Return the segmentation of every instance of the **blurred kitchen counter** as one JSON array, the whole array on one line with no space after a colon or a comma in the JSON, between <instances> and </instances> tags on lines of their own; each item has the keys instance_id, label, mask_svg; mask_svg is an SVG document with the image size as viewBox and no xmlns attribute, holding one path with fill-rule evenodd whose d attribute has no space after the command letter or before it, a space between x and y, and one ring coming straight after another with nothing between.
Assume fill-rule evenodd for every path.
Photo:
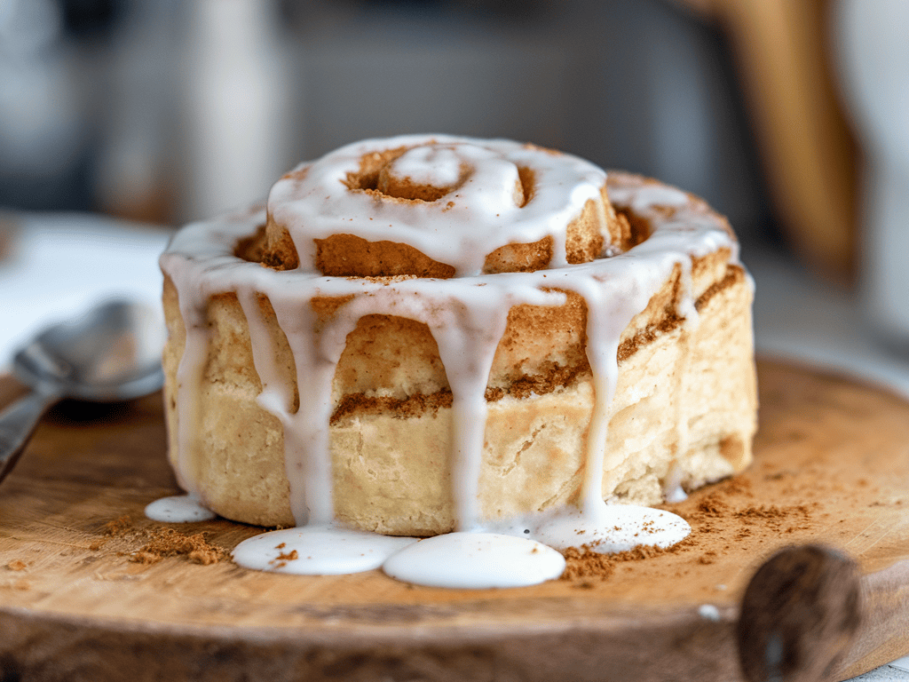
<instances>
[{"instance_id":1,"label":"blurred kitchen counter","mask_svg":"<svg viewBox=\"0 0 909 682\"><path fill-rule=\"evenodd\" d=\"M754 316L756 348L760 355L808 363L827 370L884 385L909 398L909 338L902 349L886 344L863 316L861 294L821 280L811 274L793 258L777 251L745 245L742 258L756 281Z\"/></svg>"},{"instance_id":2,"label":"blurred kitchen counter","mask_svg":"<svg viewBox=\"0 0 909 682\"><path fill-rule=\"evenodd\" d=\"M0 371L7 367L13 351L46 325L79 314L100 300L118 297L134 298L158 307L163 279L157 264L158 255L163 251L172 231L166 228L112 219L91 214L0 212L0 241L5 245L0 254L0 307L3 313L0 329Z\"/></svg>"}]
</instances>

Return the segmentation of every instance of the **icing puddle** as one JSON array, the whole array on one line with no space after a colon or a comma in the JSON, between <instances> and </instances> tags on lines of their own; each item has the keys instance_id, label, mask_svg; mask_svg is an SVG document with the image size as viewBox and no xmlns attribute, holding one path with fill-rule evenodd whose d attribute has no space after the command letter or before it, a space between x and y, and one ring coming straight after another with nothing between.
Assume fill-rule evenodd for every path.
<instances>
[{"instance_id":1,"label":"icing puddle","mask_svg":"<svg viewBox=\"0 0 909 682\"><path fill-rule=\"evenodd\" d=\"M666 548L678 543L690 534L691 528L684 519L670 512L644 507L629 505L609 505L603 504L599 510L583 514L575 510L563 510L542 523L534 535L539 541L559 550L582 546L599 553L610 554L628 551L642 545Z\"/></svg>"},{"instance_id":2,"label":"icing puddle","mask_svg":"<svg viewBox=\"0 0 909 682\"><path fill-rule=\"evenodd\" d=\"M248 569L299 575L336 575L357 573L381 568L389 577L408 583L432 587L482 589L530 586L560 577L567 565L561 551L580 546L601 553L618 553L643 545L665 548L678 543L691 532L687 522L671 512L629 505L608 505L603 503L592 511L562 509L553 513L530 516L472 531L444 534L425 539L389 536L343 528L337 524L315 525L266 532L241 542L231 553L234 563ZM146 506L145 515L152 520L175 523L204 521L217 515L203 507L191 494L160 499Z\"/></svg>"},{"instance_id":3,"label":"icing puddle","mask_svg":"<svg viewBox=\"0 0 909 682\"><path fill-rule=\"evenodd\" d=\"M565 559L559 552L536 541L512 536L479 532L473 533L457 532L426 539L410 546L391 556L383 566L384 572L393 578L415 584L436 587L479 589L529 586L560 577L565 567Z\"/></svg>"},{"instance_id":4,"label":"icing puddle","mask_svg":"<svg viewBox=\"0 0 909 682\"><path fill-rule=\"evenodd\" d=\"M404 548L417 542L415 538L388 536L330 526L309 526L298 528L279 530L252 537L239 544L232 552L233 559L239 565L250 569L304 575L332 575L362 572L382 567L388 558Z\"/></svg>"}]
</instances>

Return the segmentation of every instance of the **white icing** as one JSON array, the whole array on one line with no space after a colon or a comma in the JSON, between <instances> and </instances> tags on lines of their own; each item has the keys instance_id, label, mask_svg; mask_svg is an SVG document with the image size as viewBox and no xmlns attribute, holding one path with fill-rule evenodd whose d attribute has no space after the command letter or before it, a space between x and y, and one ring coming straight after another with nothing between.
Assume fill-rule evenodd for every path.
<instances>
[{"instance_id":1,"label":"white icing","mask_svg":"<svg viewBox=\"0 0 909 682\"><path fill-rule=\"evenodd\" d=\"M196 486L196 474L192 466L192 456L197 448L197 438L200 431L200 391L210 335L205 317L205 309L197 305L190 296L187 301L180 299L180 308L186 331L186 343L177 371L176 402L182 406L177 428L178 453L174 469L178 483L184 490L197 497L199 492ZM193 280L191 271L181 284L186 285L186 279Z\"/></svg>"},{"instance_id":2,"label":"white icing","mask_svg":"<svg viewBox=\"0 0 909 682\"><path fill-rule=\"evenodd\" d=\"M674 464L670 468L665 477L663 484L663 495L666 502L671 503L677 503L686 500L688 496L682 485L683 470ZM676 423L678 450L679 454L684 454L687 449L689 430L687 422L681 418L681 411L677 409Z\"/></svg>"},{"instance_id":3,"label":"white icing","mask_svg":"<svg viewBox=\"0 0 909 682\"><path fill-rule=\"evenodd\" d=\"M297 270L275 271L233 256L234 245L266 221L263 209L189 226L177 234L161 260L162 268L176 284L187 332L186 348L178 372L178 478L185 489L194 491L199 388L208 341L205 309L211 294L235 292L249 322L255 368L264 386L257 402L284 426L285 460L292 510L297 523L301 546L321 548L305 556L332 553L322 541L334 537L331 461L328 439L333 375L348 335L364 314L392 314L426 323L435 338L452 392L453 447L452 490L459 532L491 527L476 502L486 417L485 390L493 358L511 307L521 304L558 306L565 302L564 290L579 293L588 304L587 353L593 376L595 405L587 441L580 509L557 510L525 528L540 541L559 548L584 544L602 551L620 551L642 544L669 546L690 532L684 520L669 513L603 503L603 474L619 464L606 449L610 405L618 378L617 351L622 333L678 266L681 272L681 297L676 314L685 319L683 332L698 323L691 283L691 260L725 247L737 261L737 247L724 222L703 204L672 188L632 181L610 188L611 201L652 220L653 231L647 240L622 254L608 244L605 251L614 255L570 267L565 261L565 228L600 191L606 174L586 161L504 141L484 141L438 136L369 141L346 147L281 179L271 191L268 208L276 222L288 228L302 262ZM323 276L313 269L314 239L350 232L368 240L407 243L436 260L455 266L458 276L449 280L402 278L380 280ZM460 185L436 202L403 202L349 189L344 183L368 151L414 146L393 165L393 174L446 187L457 172ZM529 243L553 236L554 255L549 269L528 273L479 274L486 254L507 243ZM257 301L259 295L269 299L295 359L300 408L292 412L293 383L275 363L275 350ZM245 565L269 568L268 541L248 541L234 559ZM310 302L315 296L352 297L317 329ZM519 165L534 170L533 198L522 208L514 200ZM290 561L280 570L297 571L292 566L319 565L318 572L332 572L347 559ZM458 546L460 533L447 540L424 541L410 550ZM687 425L679 425L679 446L687 448ZM469 534L472 543L485 536ZM405 575L394 567L389 574Z\"/></svg>"},{"instance_id":4,"label":"white icing","mask_svg":"<svg viewBox=\"0 0 909 682\"><path fill-rule=\"evenodd\" d=\"M381 567L388 557L418 540L412 538L388 536L322 525L311 525L304 527L274 531L255 536L240 543L232 552L232 558L239 565L250 569L301 575L332 575L362 572Z\"/></svg>"},{"instance_id":5,"label":"white icing","mask_svg":"<svg viewBox=\"0 0 909 682\"><path fill-rule=\"evenodd\" d=\"M704 604L698 607L698 612L701 617L707 620L717 622L721 620L721 615L717 607L711 604Z\"/></svg>"},{"instance_id":6,"label":"white icing","mask_svg":"<svg viewBox=\"0 0 909 682\"><path fill-rule=\"evenodd\" d=\"M676 485L666 490L664 494L665 501L668 503L676 503L684 501L689 497L681 485Z\"/></svg>"},{"instance_id":7,"label":"white icing","mask_svg":"<svg viewBox=\"0 0 909 682\"><path fill-rule=\"evenodd\" d=\"M288 229L304 268L310 268L315 260L315 240L338 234L354 234L369 241L391 241L408 244L435 260L453 266L458 277L480 274L487 254L508 243L533 243L548 236L553 237L554 250L551 267L565 266L564 228L580 215L587 201L598 198L607 178L605 172L588 162L573 156L556 154L506 140L480 140L437 135L433 136L406 136L356 143L342 148L285 176L272 187L267 208L276 223ZM425 145L430 139L437 142L432 148L445 157L442 171L426 170L427 175L451 176L454 160L470 169L464 182L437 202L410 202L377 198L373 193L347 190L348 175L359 172L361 158L368 153ZM533 167L535 189L532 199L523 207L514 201L519 166ZM416 151L404 162L409 174L415 173Z\"/></svg>"},{"instance_id":8,"label":"white icing","mask_svg":"<svg viewBox=\"0 0 909 682\"><path fill-rule=\"evenodd\" d=\"M444 188L453 187L460 180L462 161L454 147L430 146L419 146L409 150L389 164L388 171L389 175L401 181L408 180L413 183L438 188Z\"/></svg>"},{"instance_id":9,"label":"white icing","mask_svg":"<svg viewBox=\"0 0 909 682\"><path fill-rule=\"evenodd\" d=\"M457 532L426 539L410 546L391 556L383 566L384 572L393 578L415 584L436 587L475 589L518 587L533 585L559 577L565 568L565 559L559 552L538 542L513 536L474 532Z\"/></svg>"},{"instance_id":10,"label":"white icing","mask_svg":"<svg viewBox=\"0 0 909 682\"><path fill-rule=\"evenodd\" d=\"M159 499L147 505L144 511L146 517L154 521L170 523L187 523L204 521L216 518L215 514L201 504L197 498L192 495L184 495L167 497Z\"/></svg>"},{"instance_id":11,"label":"white icing","mask_svg":"<svg viewBox=\"0 0 909 682\"><path fill-rule=\"evenodd\" d=\"M627 206L637 213L642 213L648 211L657 206L679 208L686 206L692 199L684 192L672 187L656 183L640 185L632 189L626 189L610 191L609 195L610 199L614 204Z\"/></svg>"}]
</instances>

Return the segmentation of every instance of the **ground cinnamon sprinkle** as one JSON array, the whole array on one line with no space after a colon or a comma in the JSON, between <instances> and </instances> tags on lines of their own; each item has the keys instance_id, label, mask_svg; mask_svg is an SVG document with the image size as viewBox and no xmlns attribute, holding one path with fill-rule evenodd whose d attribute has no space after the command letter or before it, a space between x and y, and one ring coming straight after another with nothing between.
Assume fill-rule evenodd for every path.
<instances>
[{"instance_id":1,"label":"ground cinnamon sprinkle","mask_svg":"<svg viewBox=\"0 0 909 682\"><path fill-rule=\"evenodd\" d=\"M739 518L762 518L766 519L771 518L778 518L786 514L780 508L771 506L752 506L736 511L735 516Z\"/></svg>"},{"instance_id":2,"label":"ground cinnamon sprinkle","mask_svg":"<svg viewBox=\"0 0 909 682\"><path fill-rule=\"evenodd\" d=\"M227 559L227 550L210 543L205 537L205 533L199 533L192 535L184 535L171 528L161 528L149 532L150 540L141 548L130 556L130 562L148 564L156 563L166 557L177 556L187 556L193 563L208 565Z\"/></svg>"},{"instance_id":3,"label":"ground cinnamon sprinkle","mask_svg":"<svg viewBox=\"0 0 909 682\"><path fill-rule=\"evenodd\" d=\"M805 518L810 514L810 508L806 505L802 504L786 507L772 506L748 507L735 512L735 517L752 519L756 518L765 519L776 519L787 518L796 515Z\"/></svg>"},{"instance_id":4,"label":"ground cinnamon sprinkle","mask_svg":"<svg viewBox=\"0 0 909 682\"><path fill-rule=\"evenodd\" d=\"M226 559L228 554L226 550L211 543L205 538L205 533L186 535L168 527L146 528L136 527L132 518L128 515L124 515L103 525L106 537L93 540L89 545L89 549L96 551L115 539L138 540L144 541L144 545L138 550L123 549L117 552L117 556L128 556L131 563L150 564L160 562L164 557L184 556L194 563L205 565L216 563Z\"/></svg>"},{"instance_id":5,"label":"ground cinnamon sprinkle","mask_svg":"<svg viewBox=\"0 0 909 682\"><path fill-rule=\"evenodd\" d=\"M731 542L742 541L755 535L789 533L810 529L816 503L774 504L755 504L751 481L743 477L736 477L717 484L699 500L692 500L693 505L671 509L686 519L692 527L692 533L680 543L665 549L643 545L626 552L608 555L599 554L591 543L565 552L566 568L560 579L575 582L575 587L591 588L597 580L609 579L622 563L654 558L664 554L691 553L689 563L705 566L719 562L723 551L728 550ZM646 534L650 529L645 526L641 531Z\"/></svg>"},{"instance_id":6,"label":"ground cinnamon sprinkle","mask_svg":"<svg viewBox=\"0 0 909 682\"><path fill-rule=\"evenodd\" d=\"M641 545L628 551L611 554L602 554L596 551L594 546L590 544L583 545L579 548L569 548L565 551L566 567L560 579L569 581L590 578L607 579L615 570L618 564L649 559L662 555L679 553L697 546L690 536L677 544L667 548L661 548L649 545ZM590 585L580 585L585 587Z\"/></svg>"},{"instance_id":7,"label":"ground cinnamon sprinkle","mask_svg":"<svg viewBox=\"0 0 909 682\"><path fill-rule=\"evenodd\" d=\"M106 535L115 537L119 537L132 528L133 524L132 518L128 515L122 515L122 516L112 521L107 522L104 526Z\"/></svg>"},{"instance_id":8,"label":"ground cinnamon sprinkle","mask_svg":"<svg viewBox=\"0 0 909 682\"><path fill-rule=\"evenodd\" d=\"M24 561L18 560L11 560L7 565L7 569L14 571L22 571L26 569L27 565Z\"/></svg>"},{"instance_id":9,"label":"ground cinnamon sprinkle","mask_svg":"<svg viewBox=\"0 0 909 682\"><path fill-rule=\"evenodd\" d=\"M672 546L667 548L662 548L650 545L641 545L630 550L613 555L614 561L621 562L638 561L651 558L665 554L676 554L694 545L689 538L687 538Z\"/></svg>"},{"instance_id":10,"label":"ground cinnamon sprinkle","mask_svg":"<svg viewBox=\"0 0 909 682\"><path fill-rule=\"evenodd\" d=\"M615 564L612 556L595 552L586 547L579 548L569 547L564 554L566 561L566 567L560 578L562 580L576 580L584 578L599 578L604 579L610 576L615 570Z\"/></svg>"},{"instance_id":11,"label":"ground cinnamon sprinkle","mask_svg":"<svg viewBox=\"0 0 909 682\"><path fill-rule=\"evenodd\" d=\"M703 515L715 517L724 516L729 512L729 508L728 504L720 499L716 494L707 497L700 501L697 510Z\"/></svg>"},{"instance_id":12,"label":"ground cinnamon sprinkle","mask_svg":"<svg viewBox=\"0 0 909 682\"><path fill-rule=\"evenodd\" d=\"M716 563L717 553L714 551L705 551L702 555L698 557L698 563L706 565Z\"/></svg>"},{"instance_id":13,"label":"ground cinnamon sprinkle","mask_svg":"<svg viewBox=\"0 0 909 682\"><path fill-rule=\"evenodd\" d=\"M741 495L749 497L753 497L751 481L749 479L738 477L730 478L722 484L721 491L728 495Z\"/></svg>"}]
</instances>

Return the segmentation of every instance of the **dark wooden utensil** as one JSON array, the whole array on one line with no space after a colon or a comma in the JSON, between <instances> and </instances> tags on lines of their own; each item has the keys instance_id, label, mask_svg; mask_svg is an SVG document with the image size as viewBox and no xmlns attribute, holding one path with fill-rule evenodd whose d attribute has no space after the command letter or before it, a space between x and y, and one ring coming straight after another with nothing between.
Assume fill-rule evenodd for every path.
<instances>
[{"instance_id":1,"label":"dark wooden utensil","mask_svg":"<svg viewBox=\"0 0 909 682\"><path fill-rule=\"evenodd\" d=\"M759 568L746 588L736 632L740 660L744 677L750 682L817 682L833 678L861 623L861 584L859 568L853 560L842 553L817 545L786 548L775 554Z\"/></svg>"}]
</instances>

